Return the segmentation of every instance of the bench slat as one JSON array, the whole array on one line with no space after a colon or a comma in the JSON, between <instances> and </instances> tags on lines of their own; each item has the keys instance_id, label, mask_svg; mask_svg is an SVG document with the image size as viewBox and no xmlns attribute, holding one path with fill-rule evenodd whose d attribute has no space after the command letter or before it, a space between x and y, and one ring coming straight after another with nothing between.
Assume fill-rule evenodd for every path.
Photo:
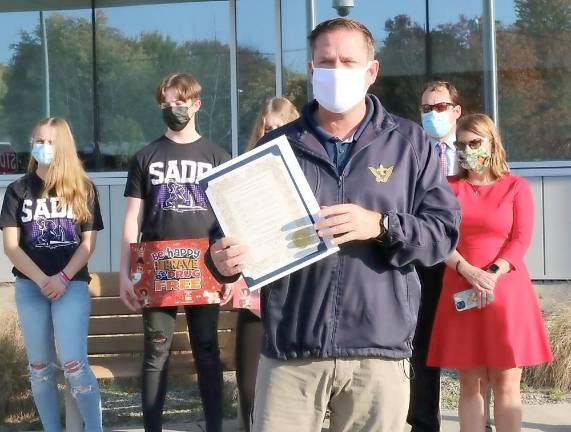
<instances>
[{"instance_id":1,"label":"bench slat","mask_svg":"<svg viewBox=\"0 0 571 432\"><path fill-rule=\"evenodd\" d=\"M97 273L90 273L91 279L89 286L90 293L92 297L101 297L118 296L119 292L119 278L117 272L99 272Z\"/></svg>"},{"instance_id":2,"label":"bench slat","mask_svg":"<svg viewBox=\"0 0 571 432\"><path fill-rule=\"evenodd\" d=\"M142 353L143 347L143 334L126 334L128 335L106 336L99 337L97 336L88 336L88 354L113 354L136 353ZM188 336L186 332L181 332L174 335L171 349L177 351L190 351L190 346ZM218 333L219 344L221 348L228 346L233 343L235 336L231 331L224 332L220 331Z\"/></svg>"},{"instance_id":3,"label":"bench slat","mask_svg":"<svg viewBox=\"0 0 571 432\"><path fill-rule=\"evenodd\" d=\"M120 334L143 333L143 321L141 315L131 315L127 316L95 316L90 318L89 335L109 335ZM231 330L236 328L237 318L237 313L228 311L221 311L219 317L218 330ZM175 331L179 331L183 332L187 330L187 326L184 312L180 312L177 316L175 327Z\"/></svg>"},{"instance_id":4,"label":"bench slat","mask_svg":"<svg viewBox=\"0 0 571 432\"><path fill-rule=\"evenodd\" d=\"M91 316L112 315L129 315L140 314L140 312L132 312L124 305L119 297L93 297L91 303ZM229 303L221 307L221 311L229 311L233 310L230 301Z\"/></svg>"}]
</instances>

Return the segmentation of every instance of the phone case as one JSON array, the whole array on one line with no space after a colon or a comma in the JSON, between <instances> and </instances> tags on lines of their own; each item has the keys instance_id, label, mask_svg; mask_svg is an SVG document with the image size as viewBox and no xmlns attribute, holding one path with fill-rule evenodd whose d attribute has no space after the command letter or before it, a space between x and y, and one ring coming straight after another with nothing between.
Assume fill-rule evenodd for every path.
<instances>
[{"instance_id":1,"label":"phone case","mask_svg":"<svg viewBox=\"0 0 571 432\"><path fill-rule=\"evenodd\" d=\"M457 311L463 311L478 307L480 306L481 296L476 293L472 288L459 292L455 293L453 296L455 307ZM488 298L491 303L494 299L493 294L488 294Z\"/></svg>"}]
</instances>

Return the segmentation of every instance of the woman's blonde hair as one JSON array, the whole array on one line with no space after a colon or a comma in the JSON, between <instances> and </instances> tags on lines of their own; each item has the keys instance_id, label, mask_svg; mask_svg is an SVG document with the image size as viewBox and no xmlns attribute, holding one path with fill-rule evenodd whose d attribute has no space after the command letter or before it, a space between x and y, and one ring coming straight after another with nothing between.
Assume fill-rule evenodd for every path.
<instances>
[{"instance_id":1,"label":"woman's blonde hair","mask_svg":"<svg viewBox=\"0 0 571 432\"><path fill-rule=\"evenodd\" d=\"M484 114L478 114L465 115L458 120L456 128L456 134L460 131L464 131L473 133L483 138L487 138L491 144L490 172L494 180L501 178L504 174L509 173L509 168L507 164L507 158L505 149L503 145L499 131L490 117ZM459 179L467 177L467 170L461 169L458 175Z\"/></svg>"},{"instance_id":2,"label":"woman's blonde hair","mask_svg":"<svg viewBox=\"0 0 571 432\"><path fill-rule=\"evenodd\" d=\"M64 204L72 209L76 221L80 223L86 222L92 218L90 208L95 198L95 187L88 177L77 154L75 142L70 128L67 122L61 118L52 117L40 121L34 128L32 134L33 141L39 129L44 126L48 126L53 129L54 133L52 144L54 151L54 158L48 169L44 183L43 198L47 198L50 192L54 191L56 196L60 198ZM38 166L37 162L31 155L28 167L28 173L36 172Z\"/></svg>"},{"instance_id":3,"label":"woman's blonde hair","mask_svg":"<svg viewBox=\"0 0 571 432\"><path fill-rule=\"evenodd\" d=\"M270 115L278 116L285 124L291 122L299 117L299 113L293 104L286 97L273 97L267 100L258 116L248 144L246 148L246 151L253 149L261 137L265 134L266 118Z\"/></svg>"}]
</instances>

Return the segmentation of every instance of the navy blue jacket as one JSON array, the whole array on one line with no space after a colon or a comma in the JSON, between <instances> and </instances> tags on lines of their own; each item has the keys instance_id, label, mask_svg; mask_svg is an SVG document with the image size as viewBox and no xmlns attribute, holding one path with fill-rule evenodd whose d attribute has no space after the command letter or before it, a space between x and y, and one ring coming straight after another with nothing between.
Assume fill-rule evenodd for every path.
<instances>
[{"instance_id":1,"label":"navy blue jacket","mask_svg":"<svg viewBox=\"0 0 571 432\"><path fill-rule=\"evenodd\" d=\"M392 115L384 110L377 97L371 96L375 109L372 120L355 143L343 171L339 174L306 120L316 108L315 101L305 107L301 118L265 136L263 143L285 133L320 206L351 203L388 215L388 231L380 240L356 241L341 245L340 252L302 269L273 283L262 289L262 314L266 335L263 353L267 356L280 359L350 357L374 357L405 358L410 356L420 298L420 284L413 265L431 266L446 259L456 246L460 219L460 208L446 181L440 178L439 163L434 150L423 130L415 123ZM393 172L382 181L382 167Z\"/></svg>"}]
</instances>

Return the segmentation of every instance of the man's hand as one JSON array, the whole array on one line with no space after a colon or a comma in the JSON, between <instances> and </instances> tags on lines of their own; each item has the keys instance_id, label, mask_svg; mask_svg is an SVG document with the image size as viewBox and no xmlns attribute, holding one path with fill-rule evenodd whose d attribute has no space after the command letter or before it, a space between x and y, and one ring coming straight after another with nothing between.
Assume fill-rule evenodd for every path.
<instances>
[{"instance_id":1,"label":"man's hand","mask_svg":"<svg viewBox=\"0 0 571 432\"><path fill-rule=\"evenodd\" d=\"M41 291L44 296L51 300L56 300L63 296L66 290L66 286L65 285L60 278L58 274L49 277L45 283L41 287Z\"/></svg>"},{"instance_id":2,"label":"man's hand","mask_svg":"<svg viewBox=\"0 0 571 432\"><path fill-rule=\"evenodd\" d=\"M330 206L323 206L318 214L325 219L314 225L320 237L334 237L333 243L338 245L355 240L366 240L378 237L381 233L380 222L382 215L379 213L365 209L355 204L341 204Z\"/></svg>"},{"instance_id":3,"label":"man's hand","mask_svg":"<svg viewBox=\"0 0 571 432\"><path fill-rule=\"evenodd\" d=\"M128 309L134 312L138 312L140 310L141 306L140 300L134 291L133 284L129 277L126 275L121 274L119 282L120 290L120 297L122 301Z\"/></svg>"},{"instance_id":4,"label":"man's hand","mask_svg":"<svg viewBox=\"0 0 571 432\"><path fill-rule=\"evenodd\" d=\"M248 252L245 246L240 244L236 238L228 237L217 240L211 247L210 250L211 257L214 265L221 275L228 277L240 273L244 268L248 256Z\"/></svg>"}]
</instances>

